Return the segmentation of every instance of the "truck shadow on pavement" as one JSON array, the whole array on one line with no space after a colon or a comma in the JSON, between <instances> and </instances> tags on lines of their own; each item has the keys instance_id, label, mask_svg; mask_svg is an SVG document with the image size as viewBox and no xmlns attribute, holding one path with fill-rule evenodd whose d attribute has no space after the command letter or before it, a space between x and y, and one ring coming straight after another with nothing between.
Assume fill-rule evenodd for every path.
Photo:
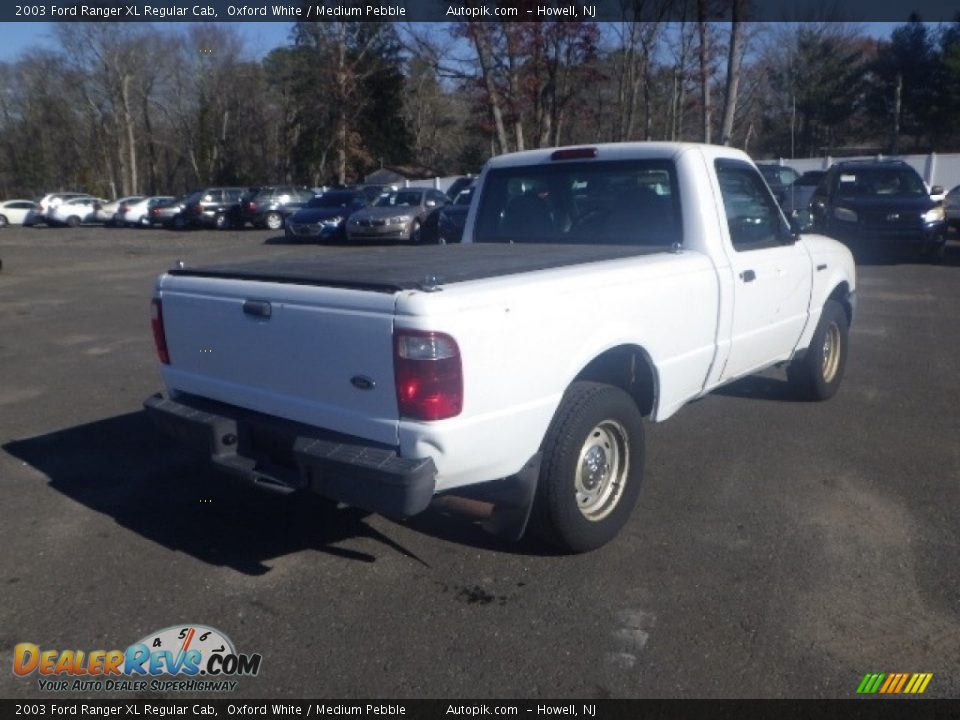
<instances>
[{"instance_id":1,"label":"truck shadow on pavement","mask_svg":"<svg viewBox=\"0 0 960 720\"><path fill-rule=\"evenodd\" d=\"M426 566L417 556L364 521L370 513L349 507L333 510L314 495L280 496L250 488L222 477L159 433L142 410L3 445L3 450L47 476L50 487L97 512L110 516L121 526L174 551L183 552L211 565L226 566L248 575L263 575L271 570L265 561L309 548L346 559L372 563L378 558L372 554L338 546L338 542L359 537L369 538Z\"/></svg>"}]
</instances>

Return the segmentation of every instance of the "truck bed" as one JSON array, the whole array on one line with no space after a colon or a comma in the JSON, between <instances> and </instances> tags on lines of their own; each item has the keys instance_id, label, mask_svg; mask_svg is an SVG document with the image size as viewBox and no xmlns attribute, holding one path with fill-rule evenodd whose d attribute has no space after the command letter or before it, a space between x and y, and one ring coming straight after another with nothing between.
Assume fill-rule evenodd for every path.
<instances>
[{"instance_id":1,"label":"truck bed","mask_svg":"<svg viewBox=\"0 0 960 720\"><path fill-rule=\"evenodd\" d=\"M664 247L613 245L504 244L496 243L414 247L401 246L350 248L314 257L178 268L169 271L171 275L251 280L369 290L388 293L487 278L664 252Z\"/></svg>"}]
</instances>

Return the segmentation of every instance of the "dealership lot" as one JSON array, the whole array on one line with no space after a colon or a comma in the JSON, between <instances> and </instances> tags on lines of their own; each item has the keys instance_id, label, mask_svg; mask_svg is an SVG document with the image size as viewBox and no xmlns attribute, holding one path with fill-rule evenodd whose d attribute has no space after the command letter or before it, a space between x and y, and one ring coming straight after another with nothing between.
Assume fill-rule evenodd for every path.
<instances>
[{"instance_id":1,"label":"dealership lot","mask_svg":"<svg viewBox=\"0 0 960 720\"><path fill-rule=\"evenodd\" d=\"M960 695L960 535L956 516L960 501L960 322L960 245L954 235L943 266L870 258L859 267L859 313L851 332L852 354L840 395L823 405L794 402L776 371L739 382L693 404L662 425L648 425L645 486L632 521L616 541L592 554L565 558L534 542L504 544L460 519L431 514L399 523L344 507L331 519L312 504L239 488L216 476L152 428L139 409L144 398L160 388L147 306L154 277L179 259L192 263L336 253L339 248L287 245L267 231L191 232L88 229L5 228L0 235L0 667L11 668L14 645L28 641L47 649L121 649L154 631L180 624L206 624L230 636L239 652L263 654L261 674L241 680L232 697L390 698L605 697L852 697L866 672L933 672L926 696ZM0 697L42 697L35 675L25 680L0 670Z\"/></svg>"}]
</instances>

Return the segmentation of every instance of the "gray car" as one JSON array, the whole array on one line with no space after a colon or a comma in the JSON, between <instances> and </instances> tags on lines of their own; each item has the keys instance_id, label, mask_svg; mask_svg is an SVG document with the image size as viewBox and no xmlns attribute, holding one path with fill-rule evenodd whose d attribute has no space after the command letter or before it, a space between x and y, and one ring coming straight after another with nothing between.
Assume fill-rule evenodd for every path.
<instances>
[{"instance_id":1,"label":"gray car","mask_svg":"<svg viewBox=\"0 0 960 720\"><path fill-rule=\"evenodd\" d=\"M356 243L375 241L401 241L420 242L422 238L421 230L428 217L449 202L449 198L440 190L420 188L406 188L393 192L385 193L379 197L373 205L352 215L347 224L347 242Z\"/></svg>"}]
</instances>

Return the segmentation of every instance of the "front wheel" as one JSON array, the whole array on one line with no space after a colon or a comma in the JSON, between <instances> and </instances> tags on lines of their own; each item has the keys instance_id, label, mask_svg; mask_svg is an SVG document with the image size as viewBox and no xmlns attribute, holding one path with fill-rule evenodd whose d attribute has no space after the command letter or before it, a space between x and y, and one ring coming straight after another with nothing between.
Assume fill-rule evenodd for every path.
<instances>
[{"instance_id":1,"label":"front wheel","mask_svg":"<svg viewBox=\"0 0 960 720\"><path fill-rule=\"evenodd\" d=\"M808 348L801 358L792 362L787 369L788 380L798 395L803 399L814 401L826 400L834 396L839 388L844 373L848 350L848 334L849 322L844 308L835 300L828 300L824 306L821 316Z\"/></svg>"},{"instance_id":2,"label":"front wheel","mask_svg":"<svg viewBox=\"0 0 960 720\"><path fill-rule=\"evenodd\" d=\"M223 213L218 213L214 219L214 225L217 230L225 230L230 229L230 221L227 215Z\"/></svg>"},{"instance_id":3,"label":"front wheel","mask_svg":"<svg viewBox=\"0 0 960 720\"><path fill-rule=\"evenodd\" d=\"M264 217L264 223L267 229L274 231L278 230L284 225L283 218L279 213L271 212Z\"/></svg>"},{"instance_id":4,"label":"front wheel","mask_svg":"<svg viewBox=\"0 0 960 720\"><path fill-rule=\"evenodd\" d=\"M6 216L2 215L0 215L0 228L6 227L8 224L8 220Z\"/></svg>"},{"instance_id":5,"label":"front wheel","mask_svg":"<svg viewBox=\"0 0 960 720\"><path fill-rule=\"evenodd\" d=\"M410 233L410 241L415 244L420 244L422 237L422 231L421 224L418 220L414 220L411 226Z\"/></svg>"},{"instance_id":6,"label":"front wheel","mask_svg":"<svg viewBox=\"0 0 960 720\"><path fill-rule=\"evenodd\" d=\"M546 539L568 552L585 552L600 547L613 539L627 522L639 496L644 460L644 440L641 414L633 399L620 388L592 382L575 382L565 393L544 440L542 463L534 505L534 523Z\"/></svg>"},{"instance_id":7,"label":"front wheel","mask_svg":"<svg viewBox=\"0 0 960 720\"><path fill-rule=\"evenodd\" d=\"M66 225L71 228L77 228L80 224L80 218L76 216L69 216L66 221Z\"/></svg>"}]
</instances>

